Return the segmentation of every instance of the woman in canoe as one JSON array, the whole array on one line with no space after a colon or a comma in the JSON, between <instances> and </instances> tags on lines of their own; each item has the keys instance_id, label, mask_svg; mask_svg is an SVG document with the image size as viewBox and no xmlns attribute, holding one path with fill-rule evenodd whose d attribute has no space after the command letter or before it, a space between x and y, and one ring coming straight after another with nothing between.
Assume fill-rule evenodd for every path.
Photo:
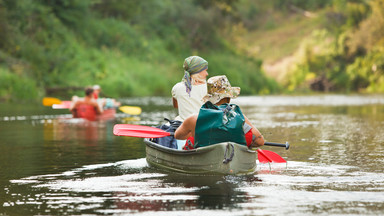
<instances>
[{"instance_id":1,"label":"woman in canoe","mask_svg":"<svg viewBox=\"0 0 384 216\"><path fill-rule=\"evenodd\" d=\"M208 93L203 99L206 103L201 107L199 113L186 118L180 127L175 131L175 139L188 139L183 149L191 149L210 145L222 142L230 141L245 145L249 147L255 147L264 145L264 138L256 127L254 127L245 115L243 115L239 107L234 104L230 104L231 98L236 98L240 93L240 87L231 87L226 75L210 77L207 82L208 89Z\"/></svg>"},{"instance_id":2,"label":"woman in canoe","mask_svg":"<svg viewBox=\"0 0 384 216\"><path fill-rule=\"evenodd\" d=\"M197 114L200 108L203 104L202 99L207 93L206 77L208 76L208 62L204 59L198 56L191 56L186 58L183 65L184 71L184 75L181 82L174 85L171 92L173 101L173 106L178 109L178 115L175 120L183 121L192 114Z\"/></svg>"},{"instance_id":3,"label":"woman in canoe","mask_svg":"<svg viewBox=\"0 0 384 216\"><path fill-rule=\"evenodd\" d=\"M85 90L85 96L84 98L80 98L76 96L75 95L72 99L72 103L70 109L70 110L75 118L80 117L85 118L90 120L94 120L95 117L103 112L103 108L99 104L95 98L94 100L93 92L94 94L94 89L88 86Z\"/></svg>"},{"instance_id":4,"label":"woman in canoe","mask_svg":"<svg viewBox=\"0 0 384 216\"><path fill-rule=\"evenodd\" d=\"M173 120L164 119L169 122L158 127L168 132L174 132L179 125L189 116L193 114L197 114L199 110L203 103L202 99L207 93L206 77L208 76L208 62L204 59L198 56L190 56L185 59L183 65L184 75L181 81L173 86L172 91L173 106L178 109L178 116ZM159 138L155 141L159 144L170 148L181 149L185 142L185 140L177 140L172 136L167 137Z\"/></svg>"}]
</instances>

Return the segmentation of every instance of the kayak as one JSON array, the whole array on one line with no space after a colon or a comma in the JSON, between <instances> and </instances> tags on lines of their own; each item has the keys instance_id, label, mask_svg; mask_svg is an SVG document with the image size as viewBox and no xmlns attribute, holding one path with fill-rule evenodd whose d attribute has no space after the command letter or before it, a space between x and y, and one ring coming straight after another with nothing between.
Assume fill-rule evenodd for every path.
<instances>
[{"instance_id":1,"label":"kayak","mask_svg":"<svg viewBox=\"0 0 384 216\"><path fill-rule=\"evenodd\" d=\"M252 173L255 171L256 167L257 152L253 150L249 149L245 146L232 142L225 142L212 145L191 150L180 150L168 148L151 141L149 138L145 138L144 141L146 145L146 159L149 165L171 171L174 171L187 174L225 174L223 175L231 174L235 175Z\"/></svg>"},{"instance_id":2,"label":"kayak","mask_svg":"<svg viewBox=\"0 0 384 216\"><path fill-rule=\"evenodd\" d=\"M114 107L106 109L103 110L103 113L99 114L97 114L95 109L96 108L91 105L84 104L80 104L80 106L79 104L73 113L72 111L73 118L81 118L86 119L91 121L104 120L110 120L115 118L116 110ZM68 109L71 107L72 101L60 101L60 103L58 104L53 104L52 107L54 109Z\"/></svg>"},{"instance_id":3,"label":"kayak","mask_svg":"<svg viewBox=\"0 0 384 216\"><path fill-rule=\"evenodd\" d=\"M94 107L90 105L82 104L78 106L77 106L75 111L73 113L73 118L81 118L86 119L91 121L102 120L108 120L113 119L115 118L116 110L115 108L105 109L104 110L101 114L97 114L95 107Z\"/></svg>"},{"instance_id":4,"label":"kayak","mask_svg":"<svg viewBox=\"0 0 384 216\"><path fill-rule=\"evenodd\" d=\"M117 107L112 107L104 108L104 110L103 114L99 115L97 115L92 107L88 105L89 107L82 108L82 110L85 110L83 115L79 114L81 115L75 113L73 117L76 118L85 118L90 120L94 119L95 120L101 119L102 120L106 120L115 118L116 110ZM43 105L48 106L52 106L53 109L68 109L71 107L72 101L62 101L56 98L53 98L47 97L43 99ZM142 111L141 107L135 106L119 106L118 109L124 113L131 115L140 115Z\"/></svg>"}]
</instances>

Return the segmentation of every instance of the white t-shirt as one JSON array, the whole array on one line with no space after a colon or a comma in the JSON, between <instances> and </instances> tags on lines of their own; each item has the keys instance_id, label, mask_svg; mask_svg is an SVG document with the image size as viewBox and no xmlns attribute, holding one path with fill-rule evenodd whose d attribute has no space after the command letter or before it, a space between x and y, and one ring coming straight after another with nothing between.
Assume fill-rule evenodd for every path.
<instances>
[{"instance_id":1,"label":"white t-shirt","mask_svg":"<svg viewBox=\"0 0 384 216\"><path fill-rule=\"evenodd\" d=\"M190 95L186 92L186 87L184 83L182 82L178 82L172 89L172 97L176 99L178 104L178 113L179 115L174 119L181 121L183 121L188 117L193 114L198 114L199 111L201 107L204 103L202 99L207 93L207 84L193 85L191 90Z\"/></svg>"}]
</instances>

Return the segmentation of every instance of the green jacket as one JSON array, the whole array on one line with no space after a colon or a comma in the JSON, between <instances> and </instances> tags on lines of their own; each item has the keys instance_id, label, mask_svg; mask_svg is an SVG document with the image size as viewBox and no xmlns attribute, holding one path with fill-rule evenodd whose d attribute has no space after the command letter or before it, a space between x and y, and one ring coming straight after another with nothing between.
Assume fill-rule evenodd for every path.
<instances>
[{"instance_id":1,"label":"green jacket","mask_svg":"<svg viewBox=\"0 0 384 216\"><path fill-rule=\"evenodd\" d=\"M230 141L235 142L239 144L246 145L243 127L245 120L243 115L240 109L237 105L233 104L223 104L219 106L214 105L208 101L201 107L199 113L196 124L195 133L195 148L206 146L222 142L226 142Z\"/></svg>"}]
</instances>

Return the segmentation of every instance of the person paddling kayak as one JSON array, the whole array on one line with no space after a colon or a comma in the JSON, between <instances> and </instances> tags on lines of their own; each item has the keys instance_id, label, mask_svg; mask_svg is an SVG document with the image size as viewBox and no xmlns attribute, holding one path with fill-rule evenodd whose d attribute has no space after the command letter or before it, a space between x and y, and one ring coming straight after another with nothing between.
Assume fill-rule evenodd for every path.
<instances>
[{"instance_id":1,"label":"person paddling kayak","mask_svg":"<svg viewBox=\"0 0 384 216\"><path fill-rule=\"evenodd\" d=\"M191 149L223 142L232 141L244 145L246 145L250 148L264 145L264 138L257 128L253 126L246 116L243 114L238 106L230 103L231 98L236 98L240 93L240 87L231 87L229 81L225 75L210 77L207 82L208 90L208 94L202 99L206 102L200 109L199 113L188 117L175 132L175 138L181 140L188 139L183 149Z\"/></svg>"},{"instance_id":2,"label":"person paddling kayak","mask_svg":"<svg viewBox=\"0 0 384 216\"><path fill-rule=\"evenodd\" d=\"M93 92L94 94L94 89L88 86L85 90L85 96L84 98L80 98L76 96L73 97L71 105L69 109L73 114L73 117L77 118L78 117L83 117L93 121L97 114L101 114L103 112L103 108L99 104L95 98L94 100Z\"/></svg>"}]
</instances>

